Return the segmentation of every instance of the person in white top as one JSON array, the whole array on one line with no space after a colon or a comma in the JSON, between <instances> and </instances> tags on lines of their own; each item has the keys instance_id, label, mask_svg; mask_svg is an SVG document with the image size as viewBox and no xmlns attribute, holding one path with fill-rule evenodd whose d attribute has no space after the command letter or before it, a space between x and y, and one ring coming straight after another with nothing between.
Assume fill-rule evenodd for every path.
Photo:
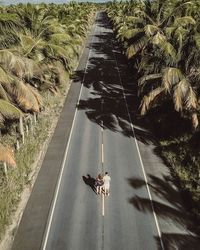
<instances>
[{"instance_id":1,"label":"person in white top","mask_svg":"<svg viewBox=\"0 0 200 250\"><path fill-rule=\"evenodd\" d=\"M103 178L104 186L105 195L109 195L110 184L111 178L108 174L108 172L105 172L105 174Z\"/></svg>"}]
</instances>

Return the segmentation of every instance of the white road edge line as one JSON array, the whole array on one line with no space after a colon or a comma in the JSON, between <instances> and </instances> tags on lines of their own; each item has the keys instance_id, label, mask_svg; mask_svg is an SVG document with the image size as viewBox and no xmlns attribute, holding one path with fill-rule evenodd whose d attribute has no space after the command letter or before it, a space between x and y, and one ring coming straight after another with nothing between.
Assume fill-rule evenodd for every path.
<instances>
[{"instance_id":1,"label":"white road edge line","mask_svg":"<svg viewBox=\"0 0 200 250\"><path fill-rule=\"evenodd\" d=\"M105 214L105 210L104 199L104 194L102 192L102 216L106 215Z\"/></svg>"},{"instance_id":2,"label":"white road edge line","mask_svg":"<svg viewBox=\"0 0 200 250\"><path fill-rule=\"evenodd\" d=\"M54 212L56 204L59 191L63 173L65 166L65 164L69 148L71 138L77 114L77 108L76 106L75 114L73 120L71 129L70 134L65 152L63 160L59 177L55 192L55 193L52 205L50 211L49 220L48 218L47 226L45 232L45 236L43 239L42 245L41 249L44 250L46 249L48 239L51 226ZM77 105L79 102L82 91L86 73L89 60L91 52L91 49L89 49L89 52L87 61L82 82L81 89L79 95ZM95 21L94 26L95 24L94 31L95 32L97 26L96 23L97 14L95 17ZM93 36L92 41L93 43L94 37L94 36Z\"/></svg>"},{"instance_id":3,"label":"white road edge line","mask_svg":"<svg viewBox=\"0 0 200 250\"><path fill-rule=\"evenodd\" d=\"M114 50L114 47L112 41L111 41L113 49L112 52L114 56L116 64L119 77L121 86L122 86L122 90L124 99L126 104L126 107L128 114L131 126L134 137L135 142L141 165L143 174L144 176L145 182L147 189L147 190L151 204L152 209L156 225L158 233L160 239L160 243L163 250L164 250L164 245L162 239L161 232L158 221L156 213L154 207L152 197L148 183L147 177L143 163L141 155L138 144L135 133L132 120L130 116L130 114L128 108L127 102L125 97L124 88L122 82L122 80L120 74L119 68L115 54L113 50Z\"/></svg>"},{"instance_id":4,"label":"white road edge line","mask_svg":"<svg viewBox=\"0 0 200 250\"><path fill-rule=\"evenodd\" d=\"M102 165L104 162L104 146L102 142L101 148L102 154L101 152L102 160L101 158L102 161Z\"/></svg>"}]
</instances>

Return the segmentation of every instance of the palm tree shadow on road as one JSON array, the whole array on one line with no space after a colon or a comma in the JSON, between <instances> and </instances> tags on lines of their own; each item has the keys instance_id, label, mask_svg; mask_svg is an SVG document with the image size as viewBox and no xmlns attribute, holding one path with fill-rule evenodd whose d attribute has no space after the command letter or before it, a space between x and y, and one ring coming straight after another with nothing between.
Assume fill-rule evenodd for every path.
<instances>
[{"instance_id":1,"label":"palm tree shadow on road","mask_svg":"<svg viewBox=\"0 0 200 250\"><path fill-rule=\"evenodd\" d=\"M95 35L96 41L89 45L92 52L89 61L86 72L84 70L76 71L72 78L74 82L83 82L84 87L90 89L90 96L86 99L81 98L77 107L80 110L85 110L85 113L89 120L101 126L101 122L103 121L103 128L110 130L116 133L120 133L125 136L130 137L138 136L136 138L146 144L153 143L157 143L156 142L151 133L146 129L141 126L142 122L136 122L138 114L136 114L138 108L137 83L135 78L136 74L133 72L133 68L128 68L127 60L121 52L112 32L107 32L107 28L112 28L106 19L106 16L102 14L102 16L98 21L98 25L104 28L101 33ZM131 125L130 117L134 119L134 134ZM126 102L129 110L130 118L127 111ZM118 60L116 65L115 56ZM125 103L124 95L127 98ZM120 75L120 79L118 74L118 72Z\"/></svg>"},{"instance_id":2,"label":"palm tree shadow on road","mask_svg":"<svg viewBox=\"0 0 200 250\"><path fill-rule=\"evenodd\" d=\"M190 213L186 212L184 208L180 198L180 194L177 188L172 181L169 176L163 176L159 178L149 174L148 177L148 184L150 188L152 195L154 209L159 221L159 219L166 222L164 223L169 223L170 227L173 225L178 228L181 233L171 232L162 232L162 224L161 229L162 240L164 244L164 250L170 250L176 249L183 250L187 249L190 250L198 250L200 245L200 238L194 228L194 223L190 217ZM138 210L144 213L152 213L152 205L150 199L141 197L135 195L128 200L137 210ZM132 177L127 180L130 186L131 186L135 189L139 189L145 187L146 185L145 181L142 179ZM158 248L160 250L160 239L156 236L155 238L157 242ZM169 229L173 229L173 227Z\"/></svg>"},{"instance_id":3,"label":"palm tree shadow on road","mask_svg":"<svg viewBox=\"0 0 200 250\"><path fill-rule=\"evenodd\" d=\"M105 31L111 27L106 19L106 15L102 15L97 24L102 28L102 32L95 35L95 41L90 46L91 54L86 72L85 70L77 71L73 78L73 82L83 82L83 86L90 89L90 95L87 99L82 98L77 106L78 110L83 110L89 120L101 126L103 120L103 128L130 138L136 137L136 139L144 144L152 144L156 145L154 152L161 157L156 150L160 146L151 132L151 116L142 117L138 114L139 102L137 92L137 84L136 73L133 68L129 68L127 60L120 50L120 48L111 32ZM175 196L179 196L179 192L172 188L174 184L172 180L168 180L166 176L161 179L150 174L149 179L149 184L155 195L167 202L167 205L160 202L160 200L153 201L156 212L161 219L173 219L175 223L187 228L192 233L184 234L178 234L167 232L162 233L162 238L165 246L165 250L171 250L175 249L184 250L184 249L193 250L199 249L200 242L198 236L193 232L192 223L188 216L185 216L182 211L184 210L183 206L179 203L180 197L176 200ZM140 211L145 213L152 212L150 200L135 196L128 201ZM132 178L128 180L129 184L135 189L145 186L145 182L141 179ZM95 192L93 184L94 179L91 180L87 177L83 177L83 181ZM160 131L160 124L158 121L156 130ZM130 117L133 122L134 132L132 131ZM160 240L155 237L159 248L160 244ZM127 107L131 116L127 115ZM127 106L124 100L124 95L126 98ZM121 82L120 82L118 73L120 74ZM165 115L167 110L161 114ZM116 65L115 57L118 60ZM123 85L122 88L121 81Z\"/></svg>"}]
</instances>

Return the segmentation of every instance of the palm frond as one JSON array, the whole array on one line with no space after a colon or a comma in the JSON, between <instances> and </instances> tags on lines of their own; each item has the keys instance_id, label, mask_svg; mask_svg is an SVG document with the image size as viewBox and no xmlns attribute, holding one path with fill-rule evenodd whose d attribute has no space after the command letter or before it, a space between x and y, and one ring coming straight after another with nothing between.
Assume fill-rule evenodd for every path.
<instances>
[{"instance_id":1,"label":"palm frond","mask_svg":"<svg viewBox=\"0 0 200 250\"><path fill-rule=\"evenodd\" d=\"M115 16L114 18L114 22L115 24L119 24L120 23L122 18L119 16Z\"/></svg>"},{"instance_id":2,"label":"palm frond","mask_svg":"<svg viewBox=\"0 0 200 250\"><path fill-rule=\"evenodd\" d=\"M50 43L60 44L61 43L66 43L72 40L70 35L65 33L56 33L51 35L50 36Z\"/></svg>"},{"instance_id":3,"label":"palm frond","mask_svg":"<svg viewBox=\"0 0 200 250\"><path fill-rule=\"evenodd\" d=\"M141 104L141 115L145 115L146 113L150 108L153 102L155 102L156 98L163 92L164 92L164 88L160 87L157 88L153 90L147 95L144 96L142 101Z\"/></svg>"},{"instance_id":4,"label":"palm frond","mask_svg":"<svg viewBox=\"0 0 200 250\"><path fill-rule=\"evenodd\" d=\"M169 57L169 56L174 60L176 60L177 54L175 49L172 44L168 42L165 36L159 32L157 32L157 33L152 39L152 43L156 45L164 52L167 57Z\"/></svg>"},{"instance_id":5,"label":"palm frond","mask_svg":"<svg viewBox=\"0 0 200 250\"><path fill-rule=\"evenodd\" d=\"M138 85L140 89L139 93L140 92L141 93L147 84L151 82L151 80L157 80L162 78L162 74L160 73L156 74L152 74L146 75L142 77L138 80Z\"/></svg>"},{"instance_id":6,"label":"palm frond","mask_svg":"<svg viewBox=\"0 0 200 250\"><path fill-rule=\"evenodd\" d=\"M35 97L37 101L39 106L43 106L41 105L43 104L42 97L39 93L35 88L28 84L26 85Z\"/></svg>"},{"instance_id":7,"label":"palm frond","mask_svg":"<svg viewBox=\"0 0 200 250\"><path fill-rule=\"evenodd\" d=\"M116 26L117 33L116 38L123 38L124 37L124 33L126 33L128 29L127 25L122 25L120 24L117 28ZM122 40L123 42L123 39Z\"/></svg>"},{"instance_id":8,"label":"palm frond","mask_svg":"<svg viewBox=\"0 0 200 250\"><path fill-rule=\"evenodd\" d=\"M176 26L182 26L195 25L196 23L196 22L193 17L189 16L183 16L185 17L180 17L176 18L174 22Z\"/></svg>"},{"instance_id":9,"label":"palm frond","mask_svg":"<svg viewBox=\"0 0 200 250\"><path fill-rule=\"evenodd\" d=\"M33 60L37 62L41 62L44 61L45 57L44 53L41 52L43 51L38 50L37 49L32 57Z\"/></svg>"},{"instance_id":10,"label":"palm frond","mask_svg":"<svg viewBox=\"0 0 200 250\"><path fill-rule=\"evenodd\" d=\"M122 36L127 39L131 39L132 38L139 33L143 32L143 30L138 28L134 28L136 29L129 29L125 30L122 34L121 32L121 36Z\"/></svg>"},{"instance_id":11,"label":"palm frond","mask_svg":"<svg viewBox=\"0 0 200 250\"><path fill-rule=\"evenodd\" d=\"M177 58L177 54L176 51L174 47L171 43L167 42L162 43L160 44L161 46L161 48L164 52L167 58L169 55L173 60L174 62Z\"/></svg>"},{"instance_id":12,"label":"palm frond","mask_svg":"<svg viewBox=\"0 0 200 250\"><path fill-rule=\"evenodd\" d=\"M184 77L181 71L177 68L174 68L170 67L163 70L162 84L165 89L165 90L169 92L171 88L172 87L174 86L181 81Z\"/></svg>"},{"instance_id":13,"label":"palm frond","mask_svg":"<svg viewBox=\"0 0 200 250\"><path fill-rule=\"evenodd\" d=\"M191 110L196 110L197 108L197 101L198 103L197 98L197 96L192 87L190 85L189 87L186 98L186 109Z\"/></svg>"},{"instance_id":14,"label":"palm frond","mask_svg":"<svg viewBox=\"0 0 200 250\"><path fill-rule=\"evenodd\" d=\"M29 47L27 48L34 46L35 44L35 39L30 35L26 35L20 34L19 38L20 36L21 46L24 47Z\"/></svg>"},{"instance_id":15,"label":"palm frond","mask_svg":"<svg viewBox=\"0 0 200 250\"><path fill-rule=\"evenodd\" d=\"M197 32L194 36L194 39L197 47L200 51L200 34L198 33Z\"/></svg>"},{"instance_id":16,"label":"palm frond","mask_svg":"<svg viewBox=\"0 0 200 250\"><path fill-rule=\"evenodd\" d=\"M12 84L14 80L13 77L10 72L6 72L0 65L0 84L1 88L0 93L0 98L8 101L12 99L10 97L12 94Z\"/></svg>"},{"instance_id":17,"label":"palm frond","mask_svg":"<svg viewBox=\"0 0 200 250\"><path fill-rule=\"evenodd\" d=\"M183 100L183 96L182 89L184 85L185 81L185 79L184 79L180 81L179 84L178 83L174 89L173 98L175 109L177 111L182 111L183 109L184 104Z\"/></svg>"},{"instance_id":18,"label":"palm frond","mask_svg":"<svg viewBox=\"0 0 200 250\"><path fill-rule=\"evenodd\" d=\"M40 68L37 62L31 59L27 58L22 58L22 59L24 62L24 78L28 79L28 80L34 77L39 76L42 74L42 70Z\"/></svg>"},{"instance_id":19,"label":"palm frond","mask_svg":"<svg viewBox=\"0 0 200 250\"><path fill-rule=\"evenodd\" d=\"M175 30L174 34L174 38L178 41L179 45L179 50L182 49L183 42L185 39L188 33L188 30L184 28L181 26L180 26Z\"/></svg>"},{"instance_id":20,"label":"palm frond","mask_svg":"<svg viewBox=\"0 0 200 250\"><path fill-rule=\"evenodd\" d=\"M18 29L16 30L22 29L22 25L20 23L18 16L16 14L6 13L0 13L0 33L6 34L8 32L13 32L11 31Z\"/></svg>"},{"instance_id":21,"label":"palm frond","mask_svg":"<svg viewBox=\"0 0 200 250\"><path fill-rule=\"evenodd\" d=\"M160 73L156 74L150 74L142 77L138 80L138 84L139 86L143 85L146 81L151 80L158 79L162 77L162 74Z\"/></svg>"},{"instance_id":22,"label":"palm frond","mask_svg":"<svg viewBox=\"0 0 200 250\"><path fill-rule=\"evenodd\" d=\"M16 75L21 78L23 76L24 70L24 61L19 57L13 54L11 51L7 50L0 50L0 62L5 68L10 70L11 71Z\"/></svg>"},{"instance_id":23,"label":"palm frond","mask_svg":"<svg viewBox=\"0 0 200 250\"><path fill-rule=\"evenodd\" d=\"M9 102L9 98L8 95L2 85L0 83L0 99L1 99L5 100Z\"/></svg>"},{"instance_id":24,"label":"palm frond","mask_svg":"<svg viewBox=\"0 0 200 250\"><path fill-rule=\"evenodd\" d=\"M5 119L0 112L0 127L3 126Z\"/></svg>"},{"instance_id":25,"label":"palm frond","mask_svg":"<svg viewBox=\"0 0 200 250\"><path fill-rule=\"evenodd\" d=\"M15 86L13 92L15 94L16 102L18 103L19 107L25 111L28 111L39 112L40 107L38 101L36 97L27 85L22 82L24 81L17 81L16 79L15 84Z\"/></svg>"},{"instance_id":26,"label":"palm frond","mask_svg":"<svg viewBox=\"0 0 200 250\"><path fill-rule=\"evenodd\" d=\"M178 111L182 111L184 107L185 108L189 110L196 110L197 106L197 99L196 95L193 90L189 82L184 78L175 86L174 91L173 98L175 106L175 109Z\"/></svg>"},{"instance_id":27,"label":"palm frond","mask_svg":"<svg viewBox=\"0 0 200 250\"><path fill-rule=\"evenodd\" d=\"M5 65L6 68L10 68L8 67L13 64L14 61L15 63L16 58L15 60L15 55L13 53L6 49L2 50L0 50L0 64Z\"/></svg>"},{"instance_id":28,"label":"palm frond","mask_svg":"<svg viewBox=\"0 0 200 250\"><path fill-rule=\"evenodd\" d=\"M6 72L0 65L0 83L8 84L8 85L12 83L13 79L12 78L8 73L9 72Z\"/></svg>"},{"instance_id":29,"label":"palm frond","mask_svg":"<svg viewBox=\"0 0 200 250\"><path fill-rule=\"evenodd\" d=\"M135 55L145 47L147 43L147 39L144 37L142 37L142 38L138 40L138 41L131 45L127 48L126 54L129 59L133 57Z\"/></svg>"},{"instance_id":30,"label":"palm frond","mask_svg":"<svg viewBox=\"0 0 200 250\"><path fill-rule=\"evenodd\" d=\"M58 85L60 85L64 86L69 79L69 74L64 67L63 64L58 61L54 63L54 68L55 66L58 81Z\"/></svg>"},{"instance_id":31,"label":"palm frond","mask_svg":"<svg viewBox=\"0 0 200 250\"><path fill-rule=\"evenodd\" d=\"M68 62L69 60L70 59L68 58L73 57L74 53L74 52L71 46L65 46L65 47L53 44L48 43L48 48L50 49L50 53L54 56L57 56L61 58L65 58Z\"/></svg>"},{"instance_id":32,"label":"palm frond","mask_svg":"<svg viewBox=\"0 0 200 250\"><path fill-rule=\"evenodd\" d=\"M137 16L147 18L145 19L149 19L148 20L151 24L155 24L154 20L149 16L151 15L148 15L145 11L138 9L137 8L134 12Z\"/></svg>"},{"instance_id":33,"label":"palm frond","mask_svg":"<svg viewBox=\"0 0 200 250\"><path fill-rule=\"evenodd\" d=\"M147 25L144 27L145 34L149 37L150 37L156 34L159 30L159 28L155 25L149 25L151 24Z\"/></svg>"},{"instance_id":34,"label":"palm frond","mask_svg":"<svg viewBox=\"0 0 200 250\"><path fill-rule=\"evenodd\" d=\"M160 45L161 43L166 42L166 37L159 32L157 32L155 36L154 34L154 37L152 39L152 43L156 45Z\"/></svg>"},{"instance_id":35,"label":"palm frond","mask_svg":"<svg viewBox=\"0 0 200 250\"><path fill-rule=\"evenodd\" d=\"M177 28L174 26L169 26L171 27L166 27L165 29L165 33L168 38L171 38L172 36L172 35Z\"/></svg>"},{"instance_id":36,"label":"palm frond","mask_svg":"<svg viewBox=\"0 0 200 250\"><path fill-rule=\"evenodd\" d=\"M143 23L144 19L143 21L143 18L138 17L134 16L126 16L124 21L127 23L131 23L133 25L134 24Z\"/></svg>"},{"instance_id":37,"label":"palm frond","mask_svg":"<svg viewBox=\"0 0 200 250\"><path fill-rule=\"evenodd\" d=\"M12 104L7 101L0 99L0 114L6 119L19 119L22 114L21 110L16 107Z\"/></svg>"},{"instance_id":38,"label":"palm frond","mask_svg":"<svg viewBox=\"0 0 200 250\"><path fill-rule=\"evenodd\" d=\"M4 34L0 35L0 49L7 49L17 45L17 43L18 45L20 41L17 35L16 36L16 31L14 30L9 31L11 32L7 32Z\"/></svg>"},{"instance_id":39,"label":"palm frond","mask_svg":"<svg viewBox=\"0 0 200 250\"><path fill-rule=\"evenodd\" d=\"M14 156L14 154L13 150L9 147L7 146L6 148L4 145L0 144L0 160L1 162L5 162L9 165L13 167L16 167L16 162Z\"/></svg>"},{"instance_id":40,"label":"palm frond","mask_svg":"<svg viewBox=\"0 0 200 250\"><path fill-rule=\"evenodd\" d=\"M37 63L30 59L25 57L17 56L15 54L8 50L0 50L0 63L5 67L3 68L7 69L18 77L21 78L25 77L29 79L33 77L34 75L38 75L38 72L40 72L40 70L38 66L37 67ZM1 68L0 69L2 74L2 78L4 75L4 78L8 80L8 78L10 78L10 82L12 78L8 76L6 77ZM0 78L1 80L1 76Z\"/></svg>"},{"instance_id":41,"label":"palm frond","mask_svg":"<svg viewBox=\"0 0 200 250\"><path fill-rule=\"evenodd\" d=\"M198 127L199 123L198 117L196 112L195 111L192 115L192 124L194 129L196 129Z\"/></svg>"},{"instance_id":42,"label":"palm frond","mask_svg":"<svg viewBox=\"0 0 200 250\"><path fill-rule=\"evenodd\" d=\"M29 56L29 55L35 48L40 49L44 47L45 46L45 42L41 39L35 38L31 35L22 35L18 36L20 37L20 42L21 48L19 48L26 57Z\"/></svg>"}]
</instances>

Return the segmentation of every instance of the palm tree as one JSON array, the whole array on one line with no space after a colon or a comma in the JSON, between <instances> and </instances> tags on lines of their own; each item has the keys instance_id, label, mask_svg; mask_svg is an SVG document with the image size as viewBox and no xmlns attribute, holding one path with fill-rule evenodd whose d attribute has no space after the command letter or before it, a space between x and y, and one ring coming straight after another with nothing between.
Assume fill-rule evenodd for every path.
<instances>
[{"instance_id":1,"label":"palm tree","mask_svg":"<svg viewBox=\"0 0 200 250\"><path fill-rule=\"evenodd\" d=\"M6 44L0 51L0 68L1 74L0 78L1 90L1 98L16 106L25 112L39 112L42 105L41 97L36 89L43 90L46 88L54 92L58 89L57 87L65 82L64 77L68 78L71 71L80 51L86 31L91 21L92 12L86 8L83 8L78 4L63 5L63 6L41 4L36 6L31 4L23 5L19 4L18 6L6 7L2 16L2 21L0 15L0 22L2 33L5 33L5 29L9 28L10 33L12 33L17 42L15 45L11 43ZM62 14L63 20L60 13L69 13L66 16Z\"/></svg>"},{"instance_id":2,"label":"palm tree","mask_svg":"<svg viewBox=\"0 0 200 250\"><path fill-rule=\"evenodd\" d=\"M20 42L18 47L16 47L16 51L20 51L20 53L31 58L39 63L41 68L46 72L50 67L51 70L41 78L38 77L41 85L42 84L51 90L54 88L57 89L55 82L50 83L49 79L62 79L59 75L61 72L58 68L52 71L52 67L56 67L54 61L59 60L69 74L74 66L74 62L77 60L80 49L83 43L83 34L85 35L89 22L86 17L83 10L78 13L69 5L65 5L61 7L54 5L49 6L43 5L37 7L37 11L35 10L33 5L28 4L24 9L21 7L18 13L21 18L23 17L22 21L25 25L24 31L17 36ZM61 21L60 13L67 13L71 15L67 15ZM76 19L79 14L80 19ZM48 63L48 67L45 67Z\"/></svg>"},{"instance_id":3,"label":"palm tree","mask_svg":"<svg viewBox=\"0 0 200 250\"><path fill-rule=\"evenodd\" d=\"M0 70L1 74L0 78L1 90L1 98L12 103L16 103L19 107L25 111L38 112L42 103L37 97L36 99L36 94L34 94L32 89L30 89L29 85L25 84L24 80L28 79L33 77L34 73L34 62L29 59L16 56L11 52L7 50L0 50Z\"/></svg>"},{"instance_id":4,"label":"palm tree","mask_svg":"<svg viewBox=\"0 0 200 250\"><path fill-rule=\"evenodd\" d=\"M141 104L141 114L145 114L147 110L157 103L160 103L166 99L171 99L174 103L175 110L191 116L193 125L196 128L198 124L197 112L198 104L195 88L195 76L197 77L199 55L195 53L199 51L198 46L198 36L196 22L193 17L188 15L187 7L191 7L191 2L179 3L167 0L163 1L146 1L141 4L135 4L134 12L131 13L131 9L126 10L128 14L122 12L119 18L115 17L116 26L118 33L118 37L124 44L128 58L135 58L138 64L138 70L141 76L139 81L140 95L144 97Z\"/></svg>"},{"instance_id":5,"label":"palm tree","mask_svg":"<svg viewBox=\"0 0 200 250\"><path fill-rule=\"evenodd\" d=\"M193 126L195 129L198 125L197 109L198 111L198 98L195 89L196 81L195 77L199 66L198 46L196 36L196 21L190 16L175 16L173 22L165 21L169 25L162 28L164 36L157 33L153 38L153 44L157 45L161 45L163 39L164 43L160 48L155 48L151 54L143 56L142 64L140 66L143 71L144 76L140 80L139 82L142 87L141 91L144 95L145 85L151 84L151 89L149 89L149 93L145 94L141 106L141 113L145 114L148 109L157 101L160 103L163 98L173 99L175 110L179 112L191 116ZM147 63L151 64L152 57L154 61L152 69L148 69ZM162 48L166 46L166 51ZM167 45L165 41L169 41Z\"/></svg>"}]
</instances>

